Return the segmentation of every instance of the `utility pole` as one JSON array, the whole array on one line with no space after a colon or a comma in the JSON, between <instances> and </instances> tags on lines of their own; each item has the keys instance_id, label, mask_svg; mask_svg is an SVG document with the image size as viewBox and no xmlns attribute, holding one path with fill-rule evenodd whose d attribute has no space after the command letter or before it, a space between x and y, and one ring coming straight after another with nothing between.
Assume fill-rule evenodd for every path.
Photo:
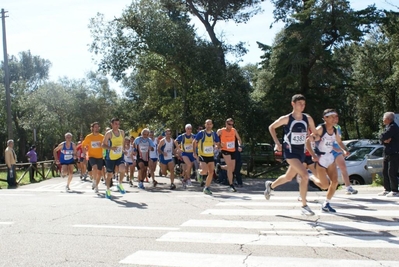
<instances>
[{"instance_id":1,"label":"utility pole","mask_svg":"<svg viewBox=\"0 0 399 267\"><path fill-rule=\"evenodd\" d=\"M4 67L4 82L6 93L6 101L7 119L8 139L13 139L12 119L11 118L11 105L10 88L9 75L8 60L7 45L6 38L5 15L6 11L3 9L1 9L2 27L3 37L3 41Z\"/></svg>"}]
</instances>

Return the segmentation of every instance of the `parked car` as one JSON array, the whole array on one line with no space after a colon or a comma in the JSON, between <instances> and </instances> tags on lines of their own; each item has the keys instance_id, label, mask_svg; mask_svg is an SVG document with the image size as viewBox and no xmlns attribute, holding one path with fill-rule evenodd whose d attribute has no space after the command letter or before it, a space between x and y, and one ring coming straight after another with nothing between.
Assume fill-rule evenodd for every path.
<instances>
[{"instance_id":1,"label":"parked car","mask_svg":"<svg viewBox=\"0 0 399 267\"><path fill-rule=\"evenodd\" d=\"M252 167L255 163L255 165L268 164L273 164L277 161L275 161L274 151L273 146L267 143L256 143L253 148L251 152L251 147L247 145L243 145L241 154L242 162L247 164L247 166Z\"/></svg>"},{"instance_id":2,"label":"parked car","mask_svg":"<svg viewBox=\"0 0 399 267\"><path fill-rule=\"evenodd\" d=\"M349 177L351 184L355 185L372 184L372 177L371 172L368 171L367 164L367 159L378 159L383 157L383 145L364 145L360 146L354 146L349 156L345 158L347 168ZM339 184L344 184L341 172L338 167L338 178Z\"/></svg>"},{"instance_id":3,"label":"parked car","mask_svg":"<svg viewBox=\"0 0 399 267\"><path fill-rule=\"evenodd\" d=\"M349 149L349 151L355 150L358 147L370 145L376 145L380 144L379 140L373 139L353 139L351 140L344 140L343 142L345 146Z\"/></svg>"}]
</instances>

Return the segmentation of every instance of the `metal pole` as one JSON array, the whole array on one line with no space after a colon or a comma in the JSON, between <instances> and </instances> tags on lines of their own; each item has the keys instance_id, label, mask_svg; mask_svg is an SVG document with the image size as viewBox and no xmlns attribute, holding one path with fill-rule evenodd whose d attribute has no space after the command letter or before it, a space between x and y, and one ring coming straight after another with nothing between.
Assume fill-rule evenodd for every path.
<instances>
[{"instance_id":1,"label":"metal pole","mask_svg":"<svg viewBox=\"0 0 399 267\"><path fill-rule=\"evenodd\" d=\"M8 61L7 44L6 40L5 13L6 13L3 8L1 11L2 22L3 42L4 65L4 82L6 93L6 103L7 117L7 121L8 139L13 139L12 119L11 118L11 104L10 89L9 74Z\"/></svg>"}]
</instances>

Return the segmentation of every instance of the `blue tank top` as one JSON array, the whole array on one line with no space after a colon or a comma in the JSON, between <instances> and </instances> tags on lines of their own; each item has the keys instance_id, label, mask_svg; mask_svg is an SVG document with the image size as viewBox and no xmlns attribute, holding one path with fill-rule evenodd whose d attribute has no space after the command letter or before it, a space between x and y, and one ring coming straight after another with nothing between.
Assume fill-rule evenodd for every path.
<instances>
[{"instance_id":1,"label":"blue tank top","mask_svg":"<svg viewBox=\"0 0 399 267\"><path fill-rule=\"evenodd\" d=\"M302 114L302 120L296 120L290 113L289 120L288 124L284 126L284 145L283 147L288 149L292 153L298 153L300 154L305 153L306 149L305 145L308 132L308 120L306 115Z\"/></svg>"},{"instance_id":2,"label":"blue tank top","mask_svg":"<svg viewBox=\"0 0 399 267\"><path fill-rule=\"evenodd\" d=\"M66 146L66 142L63 142L63 148L61 149L60 158L60 163L63 164L70 164L74 162L74 155L73 144L71 141L70 148L67 148Z\"/></svg>"}]
</instances>

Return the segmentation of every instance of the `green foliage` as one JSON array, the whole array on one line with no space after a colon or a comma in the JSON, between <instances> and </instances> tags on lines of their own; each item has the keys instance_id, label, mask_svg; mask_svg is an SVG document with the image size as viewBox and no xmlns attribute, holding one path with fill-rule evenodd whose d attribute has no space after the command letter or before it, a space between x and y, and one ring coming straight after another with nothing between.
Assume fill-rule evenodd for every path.
<instances>
[{"instance_id":1,"label":"green foliage","mask_svg":"<svg viewBox=\"0 0 399 267\"><path fill-rule=\"evenodd\" d=\"M383 177L377 174L376 173L375 179L373 181L372 186L376 187L383 186Z\"/></svg>"},{"instance_id":2,"label":"green foliage","mask_svg":"<svg viewBox=\"0 0 399 267\"><path fill-rule=\"evenodd\" d=\"M355 47L361 47L365 42L365 38L369 32L373 31L382 14L373 6L357 11L350 8L348 1L341 0L337 1L322 1L316 0L310 1L272 0L276 8L274 14L276 21L282 21L286 24L284 28L276 37L272 47L259 44L265 52L262 63L262 69L259 75L259 80L255 86L256 96L263 99L263 108L269 108L271 117L276 120L281 114L290 112L289 98L296 93L303 93L307 99L307 105L306 112L313 115L316 123L320 123L322 111L327 108L335 108L339 111L345 138L354 137L370 137L379 125L374 122L374 127L359 129L359 112L358 107L362 105L369 115L375 110L369 108L367 104L359 102L359 98L361 87L356 86L353 75L354 71Z\"/></svg>"}]
</instances>

